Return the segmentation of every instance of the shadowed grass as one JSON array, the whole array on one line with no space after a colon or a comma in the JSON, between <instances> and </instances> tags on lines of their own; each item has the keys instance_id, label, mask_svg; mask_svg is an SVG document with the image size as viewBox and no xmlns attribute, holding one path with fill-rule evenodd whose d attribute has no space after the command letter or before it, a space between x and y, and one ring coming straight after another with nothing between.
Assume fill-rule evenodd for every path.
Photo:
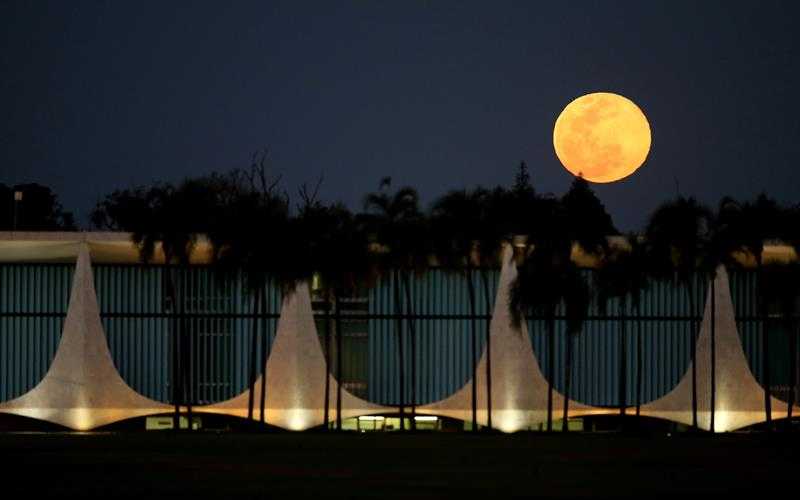
<instances>
[{"instance_id":1,"label":"shadowed grass","mask_svg":"<svg viewBox=\"0 0 800 500\"><path fill-rule=\"evenodd\" d=\"M37 494L48 497L129 498L170 495L199 498L266 498L319 496L403 498L437 498L488 493L494 496L585 497L644 496L649 499L700 492L715 494L775 491L794 480L800 458L798 439L754 434L707 436L646 437L590 434L561 435L369 434L326 435L316 434L113 433L109 434L0 434L0 456L3 462L4 488L8 499Z\"/></svg>"}]
</instances>

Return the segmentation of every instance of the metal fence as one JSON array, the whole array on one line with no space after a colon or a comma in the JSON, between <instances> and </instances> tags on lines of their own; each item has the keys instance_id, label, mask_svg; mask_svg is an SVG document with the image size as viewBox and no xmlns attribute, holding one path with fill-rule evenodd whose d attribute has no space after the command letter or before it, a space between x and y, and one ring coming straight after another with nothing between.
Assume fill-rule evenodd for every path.
<instances>
[{"instance_id":1,"label":"metal fence","mask_svg":"<svg viewBox=\"0 0 800 500\"><path fill-rule=\"evenodd\" d=\"M790 336L800 336L800 297L794 297L794 307L789 316L776 304L766 304L766 317L762 317L758 310L758 277L756 272L738 270L730 273L731 290L737 326L750 368L760 384L765 385L767 367L763 350L763 336L768 334L769 346L769 383L772 395L787 402L791 388L791 376L792 356L795 361L795 381L800 380L800 355L796 347L792 352ZM800 400L800 390L795 387L795 401Z\"/></svg>"},{"instance_id":2,"label":"metal fence","mask_svg":"<svg viewBox=\"0 0 800 500\"><path fill-rule=\"evenodd\" d=\"M268 353L273 339L280 310L280 291L270 284L264 287L267 309L254 314L254 293L245 289L242 273L223 279L208 267L172 268L160 266L101 265L93 268L101 318L115 364L126 382L139 392L153 399L168 402L172 396L172 345L169 332L178 329L189 332L189 342L184 346L190 353L190 400L195 404L205 404L232 398L247 387L252 361L253 323L257 320L259 329L256 333L256 371L260 373L262 353ZM167 281L171 272L178 304L171 304L167 290Z\"/></svg>"},{"instance_id":3,"label":"metal fence","mask_svg":"<svg viewBox=\"0 0 800 500\"><path fill-rule=\"evenodd\" d=\"M94 273L101 318L116 367L129 385L146 396L165 402L171 401L172 359L170 333L177 326L190 333L187 346L191 367L191 400L198 405L227 399L245 390L252 365L259 372L276 333L282 293L273 283L264 287L267 309L254 315L253 294L247 292L241 272L222 281L210 267L171 268L139 265L95 265ZM400 301L395 298L396 273L389 273L373 287L352 298L329 304L315 296L315 317L322 348L326 348L326 331L334 332L338 320L342 331L342 385L358 396L387 405L400 403L399 340L404 346L405 403L425 404L449 396L472 377L473 362L482 352L497 289L499 269L472 270L476 308L471 307L465 273L434 269L409 277L411 306L407 306L405 289L400 285ZM571 396L577 401L600 406L619 405L619 377L624 373L628 405L636 400L637 350L642 347L642 402L657 398L672 389L688 367L693 326L699 327L706 294L706 283L698 279L693 284L697 304L692 309L685 288L670 282L654 282L642 296L640 311L612 300L603 311L593 302L583 330L572 339L574 348ZM44 375L56 349L67 308L73 266L57 264L0 264L0 399L8 400L30 390ZM758 380L765 378L760 339L763 331L770 335L770 379L774 395L784 398L788 395L790 358L788 332L797 332L797 323L788 323L773 313L763 321L758 317L755 272L737 270L729 275L738 326L746 355ZM529 318L527 324L535 355L545 376L551 368L544 318ZM554 387L564 391L564 353L568 339L558 310L553 357ZM173 306L165 290L170 271L176 286L178 301ZM330 337L331 373L338 374L334 339ZM627 347L623 364L620 339L624 332ZM254 324L259 326L253 351ZM584 270L590 280L594 271Z\"/></svg>"}]
</instances>

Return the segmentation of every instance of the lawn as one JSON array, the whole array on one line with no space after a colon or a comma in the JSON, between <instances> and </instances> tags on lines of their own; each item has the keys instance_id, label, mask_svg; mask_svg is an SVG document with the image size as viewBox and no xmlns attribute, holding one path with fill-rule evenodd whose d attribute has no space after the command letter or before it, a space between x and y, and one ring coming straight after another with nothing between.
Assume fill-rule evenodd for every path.
<instances>
[{"instance_id":1,"label":"lawn","mask_svg":"<svg viewBox=\"0 0 800 500\"><path fill-rule=\"evenodd\" d=\"M545 497L614 497L620 495L650 498L694 494L712 495L776 492L785 486L796 490L800 440L793 436L759 434L650 436L646 437L605 434L546 435L542 434L490 435L448 434L271 434L203 433L185 434L135 432L99 434L0 434L4 498L23 497L142 498L168 496L204 498L277 498L317 496L401 498L432 498L481 495L488 500L510 496Z\"/></svg>"}]
</instances>

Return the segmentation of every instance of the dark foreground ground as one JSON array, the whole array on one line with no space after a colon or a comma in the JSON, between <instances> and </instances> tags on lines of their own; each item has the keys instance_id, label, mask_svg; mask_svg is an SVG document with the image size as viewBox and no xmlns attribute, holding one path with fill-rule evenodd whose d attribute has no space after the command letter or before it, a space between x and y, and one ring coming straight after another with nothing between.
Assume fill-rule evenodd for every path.
<instances>
[{"instance_id":1,"label":"dark foreground ground","mask_svg":"<svg viewBox=\"0 0 800 500\"><path fill-rule=\"evenodd\" d=\"M218 434L120 433L116 434L0 434L0 455L3 498L156 498L160 497L227 498L295 498L316 497L405 498L476 497L490 500L507 497L599 497L636 496L644 499L701 495L706 498L752 494L754 500L768 492L794 499L800 487L800 441L795 436L755 434L712 436L635 437L616 434L577 434L568 436L535 434L495 435L439 434Z\"/></svg>"}]
</instances>

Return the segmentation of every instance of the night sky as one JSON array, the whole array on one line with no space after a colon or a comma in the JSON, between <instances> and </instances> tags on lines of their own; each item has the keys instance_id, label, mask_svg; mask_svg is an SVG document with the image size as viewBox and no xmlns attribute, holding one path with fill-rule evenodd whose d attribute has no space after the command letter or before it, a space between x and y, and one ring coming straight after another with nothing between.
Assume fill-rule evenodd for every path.
<instances>
[{"instance_id":1,"label":"night sky","mask_svg":"<svg viewBox=\"0 0 800 500\"><path fill-rule=\"evenodd\" d=\"M536 190L562 195L572 179L553 154L552 127L562 107L583 93L606 90L627 96L643 109L653 128L653 147L644 168L620 183L593 186L622 230L636 230L657 204L679 191L714 205L725 194L749 199L763 190L783 202L799 202L800 74L800 2L511 2L379 1L321 2L178 2L0 1L0 183L38 182L52 187L85 226L89 210L101 196L114 189L247 166L254 150L271 148L274 171L283 175L283 187L293 194L301 182L313 183L323 174L322 197L360 208L363 194L376 189L382 176L392 176L394 185L415 185L426 204L450 188L511 184L519 160L528 161Z\"/></svg>"}]
</instances>

